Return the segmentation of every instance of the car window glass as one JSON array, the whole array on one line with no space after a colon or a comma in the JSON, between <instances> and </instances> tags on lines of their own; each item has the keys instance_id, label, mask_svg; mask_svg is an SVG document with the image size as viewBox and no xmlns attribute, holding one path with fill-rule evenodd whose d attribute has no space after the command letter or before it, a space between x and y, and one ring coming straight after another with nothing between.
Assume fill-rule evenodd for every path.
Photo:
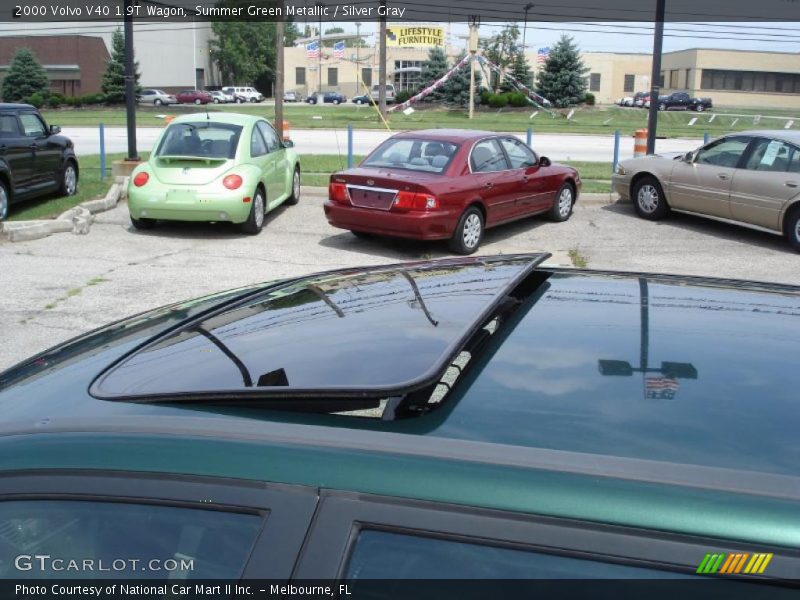
<instances>
[{"instance_id":1,"label":"car window glass","mask_svg":"<svg viewBox=\"0 0 800 600\"><path fill-rule=\"evenodd\" d=\"M258 129L262 134L267 146L267 152L275 152L280 146L277 134L266 122L260 121L257 124Z\"/></svg>"},{"instance_id":2,"label":"car window glass","mask_svg":"<svg viewBox=\"0 0 800 600\"><path fill-rule=\"evenodd\" d=\"M195 156L234 159L242 127L237 125L204 121L188 123L174 123L169 125L156 151L156 156Z\"/></svg>"},{"instance_id":3,"label":"car window glass","mask_svg":"<svg viewBox=\"0 0 800 600\"><path fill-rule=\"evenodd\" d=\"M777 140L763 139L759 139L756 143L747 161L746 168L750 170L778 172L784 172L788 170L792 156L795 152L793 147L783 142Z\"/></svg>"},{"instance_id":4,"label":"car window glass","mask_svg":"<svg viewBox=\"0 0 800 600\"><path fill-rule=\"evenodd\" d=\"M239 578L263 522L262 515L245 514L149 504L48 500L16 500L0 502L0 578L22 577L47 578L70 577L143 577L155 579L178 578ZM45 561L35 561L33 556L49 556ZM87 561L92 561L88 573L84 570ZM100 569L101 560L106 570Z\"/></svg>"},{"instance_id":5,"label":"car window glass","mask_svg":"<svg viewBox=\"0 0 800 600\"><path fill-rule=\"evenodd\" d=\"M505 170L509 169L509 165L496 140L494 138L477 142L471 151L470 164L473 172L489 172Z\"/></svg>"},{"instance_id":6,"label":"car window glass","mask_svg":"<svg viewBox=\"0 0 800 600\"><path fill-rule=\"evenodd\" d=\"M403 138L405 139L391 139L383 144L365 159L361 166L383 167L403 169L433 173L443 173L458 148L455 144L443 141L434 140Z\"/></svg>"},{"instance_id":7,"label":"car window glass","mask_svg":"<svg viewBox=\"0 0 800 600\"><path fill-rule=\"evenodd\" d=\"M537 163L534 153L528 147L518 140L511 138L502 138L500 142L505 150L511 163L511 168L515 169L533 166Z\"/></svg>"},{"instance_id":8,"label":"car window glass","mask_svg":"<svg viewBox=\"0 0 800 600\"><path fill-rule=\"evenodd\" d=\"M794 173L800 173L800 148L795 147L791 147L792 150L790 158L789 157L788 171Z\"/></svg>"},{"instance_id":9,"label":"car window glass","mask_svg":"<svg viewBox=\"0 0 800 600\"><path fill-rule=\"evenodd\" d=\"M699 150L695 162L701 164L706 164L723 167L735 168L751 138L741 137L732 137L719 140Z\"/></svg>"},{"instance_id":10,"label":"car window glass","mask_svg":"<svg viewBox=\"0 0 800 600\"><path fill-rule=\"evenodd\" d=\"M30 113L22 113L19 117L21 125L25 135L31 137L40 137L45 135L45 125L37 115Z\"/></svg>"},{"instance_id":11,"label":"car window glass","mask_svg":"<svg viewBox=\"0 0 800 600\"><path fill-rule=\"evenodd\" d=\"M254 127L252 131L250 150L251 157L256 157L265 155L268 151L266 143L258 128Z\"/></svg>"},{"instance_id":12,"label":"car window glass","mask_svg":"<svg viewBox=\"0 0 800 600\"><path fill-rule=\"evenodd\" d=\"M365 529L360 532L348 564L346 579L481 579L632 578L673 578L681 575L651 569L614 564L509 548Z\"/></svg>"},{"instance_id":13,"label":"car window glass","mask_svg":"<svg viewBox=\"0 0 800 600\"><path fill-rule=\"evenodd\" d=\"M13 115L4 114L0 116L0 137L11 137L19 135L19 131L16 117Z\"/></svg>"}]
</instances>

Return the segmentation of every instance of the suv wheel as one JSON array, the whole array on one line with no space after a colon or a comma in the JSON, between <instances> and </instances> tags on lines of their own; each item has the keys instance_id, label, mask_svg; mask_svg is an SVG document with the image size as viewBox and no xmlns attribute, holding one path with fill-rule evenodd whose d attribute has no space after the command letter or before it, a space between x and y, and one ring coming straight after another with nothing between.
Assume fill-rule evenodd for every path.
<instances>
[{"instance_id":1,"label":"suv wheel","mask_svg":"<svg viewBox=\"0 0 800 600\"><path fill-rule=\"evenodd\" d=\"M479 246L482 238L484 225L482 213L477 207L472 206L463 213L457 225L449 245L451 250L456 253L465 255L474 253Z\"/></svg>"},{"instance_id":2,"label":"suv wheel","mask_svg":"<svg viewBox=\"0 0 800 600\"><path fill-rule=\"evenodd\" d=\"M800 252L800 206L796 206L787 216L785 224L785 232L787 239L792 247L797 251Z\"/></svg>"},{"instance_id":3,"label":"suv wheel","mask_svg":"<svg viewBox=\"0 0 800 600\"><path fill-rule=\"evenodd\" d=\"M3 181L0 181L0 222L6 219L8 215L9 208L10 202L9 196L8 189L6 185Z\"/></svg>"},{"instance_id":4,"label":"suv wheel","mask_svg":"<svg viewBox=\"0 0 800 600\"><path fill-rule=\"evenodd\" d=\"M700 104L699 104L695 106L695 111L698 112L703 112L705 109L704 105Z\"/></svg>"},{"instance_id":5,"label":"suv wheel","mask_svg":"<svg viewBox=\"0 0 800 600\"><path fill-rule=\"evenodd\" d=\"M62 174L60 192L61 196L71 196L75 194L77 190L78 178L78 174L75 162L70 159L66 161Z\"/></svg>"},{"instance_id":6,"label":"suv wheel","mask_svg":"<svg viewBox=\"0 0 800 600\"><path fill-rule=\"evenodd\" d=\"M632 191L632 197L635 210L640 217L650 220L658 220L666 217L669 213L669 208L661 186L656 178L649 176L645 176L636 182Z\"/></svg>"},{"instance_id":7,"label":"suv wheel","mask_svg":"<svg viewBox=\"0 0 800 600\"><path fill-rule=\"evenodd\" d=\"M235 100L236 103L239 104L243 103L244 101L241 97L237 97Z\"/></svg>"},{"instance_id":8,"label":"suv wheel","mask_svg":"<svg viewBox=\"0 0 800 600\"><path fill-rule=\"evenodd\" d=\"M335 99L331 102L335 105L336 105L340 104L340 100L339 99Z\"/></svg>"}]
</instances>

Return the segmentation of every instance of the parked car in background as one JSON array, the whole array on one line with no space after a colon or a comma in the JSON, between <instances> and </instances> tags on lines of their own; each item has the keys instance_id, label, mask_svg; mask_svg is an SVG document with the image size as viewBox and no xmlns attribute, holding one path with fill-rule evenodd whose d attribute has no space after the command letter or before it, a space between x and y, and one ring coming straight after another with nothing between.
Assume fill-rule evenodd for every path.
<instances>
[{"instance_id":1,"label":"parked car in background","mask_svg":"<svg viewBox=\"0 0 800 600\"><path fill-rule=\"evenodd\" d=\"M300 164L292 143L281 139L270 123L257 116L221 112L184 115L174 119L158 138L148 161L137 167L131 175L128 194L128 205L132 224L138 229L150 229L160 220L231 222L239 224L245 233L256 234L262 230L265 214L283 203L296 204L300 196Z\"/></svg>"},{"instance_id":2,"label":"parked car in background","mask_svg":"<svg viewBox=\"0 0 800 600\"><path fill-rule=\"evenodd\" d=\"M649 102L650 92L637 92L633 98L633 106L641 108L645 106L646 103L649 107Z\"/></svg>"},{"instance_id":3,"label":"parked car in background","mask_svg":"<svg viewBox=\"0 0 800 600\"><path fill-rule=\"evenodd\" d=\"M570 216L581 186L580 176L574 168L551 163L547 157L540 157L516 137L481 131L435 129L402 133L393 136L368 155L359 166L332 174L329 183L329 198L323 207L329 223L359 235L373 234L427 240L449 240L450 247L455 253L468 254L477 251L485 229L532 215L546 213L553 221L566 221Z\"/></svg>"},{"instance_id":4,"label":"parked car in background","mask_svg":"<svg viewBox=\"0 0 800 600\"><path fill-rule=\"evenodd\" d=\"M386 94L386 102L390 103L394 102L396 94L395 86L392 84L385 84ZM376 84L372 86L370 94L373 99L377 102L379 98L380 88L380 84Z\"/></svg>"},{"instance_id":5,"label":"parked car in background","mask_svg":"<svg viewBox=\"0 0 800 600\"><path fill-rule=\"evenodd\" d=\"M624 198L633 200L634 207L639 216L651 220L662 219L674 210L752 226L783 235L796 250L800 251L800 132L779 130L735 133L716 139L696 150L673 158L654 156L621 161L612 177L614 190Z\"/></svg>"},{"instance_id":6,"label":"parked car in background","mask_svg":"<svg viewBox=\"0 0 800 600\"><path fill-rule=\"evenodd\" d=\"M219 90L211 91L210 94L212 98L213 103L217 104L226 103L233 103L235 100L234 96L225 93Z\"/></svg>"},{"instance_id":7,"label":"parked car in background","mask_svg":"<svg viewBox=\"0 0 800 600\"><path fill-rule=\"evenodd\" d=\"M325 92L321 95L323 103L330 103L336 105L347 102L346 96L337 92ZM319 94L311 94L305 99L306 103L313 104L317 104L319 100Z\"/></svg>"},{"instance_id":8,"label":"parked car in background","mask_svg":"<svg viewBox=\"0 0 800 600\"><path fill-rule=\"evenodd\" d=\"M4 460L0 462L0 577L19 580L19 565L28 563L32 585L63 578L68 559L122 557L104 577L142 581L142 565L157 564L146 576L191 598L221 598L192 581L270 580L297 586L295 596L399 599L524 598L590 598L698 598L778 600L796 596L800 559L798 462L800 317L799 287L694 277L604 272L542 265L548 253L439 260L341 270L257 285L178 303L129 318L54 347L0 374L0 422ZM306 592L313 580L334 592ZM153 557L175 557L169 570Z\"/></svg>"},{"instance_id":9,"label":"parked car in background","mask_svg":"<svg viewBox=\"0 0 800 600\"><path fill-rule=\"evenodd\" d=\"M143 89L137 97L137 102L140 104L144 104L157 106L178 104L178 101L175 96L158 89Z\"/></svg>"},{"instance_id":10,"label":"parked car in background","mask_svg":"<svg viewBox=\"0 0 800 600\"><path fill-rule=\"evenodd\" d=\"M187 90L179 92L176 96L176 98L179 102L184 104L191 103L199 105L211 103L213 99L212 95L206 91L196 90Z\"/></svg>"},{"instance_id":11,"label":"parked car in background","mask_svg":"<svg viewBox=\"0 0 800 600\"><path fill-rule=\"evenodd\" d=\"M622 107L630 107L634 106L634 97L632 96L627 96L621 98L617 100L616 104Z\"/></svg>"},{"instance_id":12,"label":"parked car in background","mask_svg":"<svg viewBox=\"0 0 800 600\"><path fill-rule=\"evenodd\" d=\"M246 102L257 103L264 101L264 96L259 91L252 87L243 87L229 86L222 88L222 91L227 94L232 95L238 103Z\"/></svg>"},{"instance_id":13,"label":"parked car in background","mask_svg":"<svg viewBox=\"0 0 800 600\"><path fill-rule=\"evenodd\" d=\"M37 109L33 105L0 103L0 221L7 219L10 205L56 193L62 196L73 196L78 189L79 167L72 140L60 134L60 126L48 125Z\"/></svg>"},{"instance_id":14,"label":"parked car in background","mask_svg":"<svg viewBox=\"0 0 800 600\"><path fill-rule=\"evenodd\" d=\"M371 95L364 94L354 97L352 100L352 102L358 105L373 104L373 105L378 102L372 98Z\"/></svg>"},{"instance_id":15,"label":"parked car in background","mask_svg":"<svg viewBox=\"0 0 800 600\"><path fill-rule=\"evenodd\" d=\"M674 92L668 95L659 95L658 106L659 111L674 110L689 110L702 112L713 107L712 98L699 98L693 97L686 92Z\"/></svg>"},{"instance_id":16,"label":"parked car in background","mask_svg":"<svg viewBox=\"0 0 800 600\"><path fill-rule=\"evenodd\" d=\"M283 97L283 101L286 102L298 102L299 100L299 96L297 92L295 91L285 91Z\"/></svg>"}]
</instances>

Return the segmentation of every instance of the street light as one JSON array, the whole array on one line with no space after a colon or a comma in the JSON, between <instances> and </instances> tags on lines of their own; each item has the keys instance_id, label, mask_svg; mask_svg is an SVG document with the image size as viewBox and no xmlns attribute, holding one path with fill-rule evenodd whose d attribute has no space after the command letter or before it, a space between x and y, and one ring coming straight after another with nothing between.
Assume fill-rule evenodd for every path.
<instances>
[{"instance_id":1,"label":"street light","mask_svg":"<svg viewBox=\"0 0 800 600\"><path fill-rule=\"evenodd\" d=\"M524 54L525 50L525 46L527 26L528 12L536 6L532 3L528 3L524 8L524 21L523 36L522 49Z\"/></svg>"},{"instance_id":2,"label":"street light","mask_svg":"<svg viewBox=\"0 0 800 600\"><path fill-rule=\"evenodd\" d=\"M315 6L319 9L318 48L318 100L319 102L319 97L322 93L322 73L321 69L322 53L322 17L324 5L322 2L317 2Z\"/></svg>"},{"instance_id":3,"label":"street light","mask_svg":"<svg viewBox=\"0 0 800 600\"><path fill-rule=\"evenodd\" d=\"M355 24L357 29L356 50L356 89L354 95L358 95L361 89L360 82L361 84L360 67L360 45L361 41L360 34L361 22L356 22Z\"/></svg>"}]
</instances>

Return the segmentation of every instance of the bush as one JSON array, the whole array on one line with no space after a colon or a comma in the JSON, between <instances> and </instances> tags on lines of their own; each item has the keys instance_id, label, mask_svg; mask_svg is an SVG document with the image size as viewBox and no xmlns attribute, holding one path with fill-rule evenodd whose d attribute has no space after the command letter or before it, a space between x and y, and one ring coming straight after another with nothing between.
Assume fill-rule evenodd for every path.
<instances>
[{"instance_id":1,"label":"bush","mask_svg":"<svg viewBox=\"0 0 800 600\"><path fill-rule=\"evenodd\" d=\"M491 94L488 98L488 103L490 107L495 108L501 108L507 106L509 103L509 94L505 93L501 93L499 94Z\"/></svg>"},{"instance_id":2,"label":"bush","mask_svg":"<svg viewBox=\"0 0 800 600\"><path fill-rule=\"evenodd\" d=\"M95 104L101 104L105 102L106 98L103 93L96 93L94 94L88 94L83 96L79 98L80 102L84 105Z\"/></svg>"},{"instance_id":3,"label":"bush","mask_svg":"<svg viewBox=\"0 0 800 600\"><path fill-rule=\"evenodd\" d=\"M395 94L395 102L399 104L406 102L412 95L411 91L405 90L401 90Z\"/></svg>"},{"instance_id":4,"label":"bush","mask_svg":"<svg viewBox=\"0 0 800 600\"><path fill-rule=\"evenodd\" d=\"M509 104L513 107L524 107L528 105L527 97L521 92L514 92L509 95Z\"/></svg>"},{"instance_id":5,"label":"bush","mask_svg":"<svg viewBox=\"0 0 800 600\"><path fill-rule=\"evenodd\" d=\"M493 95L491 91L487 89L485 89L481 91L480 95L481 103L484 104L488 104L489 102L490 97Z\"/></svg>"},{"instance_id":6,"label":"bush","mask_svg":"<svg viewBox=\"0 0 800 600\"><path fill-rule=\"evenodd\" d=\"M43 94L38 92L32 94L27 98L26 102L32 105L37 108L41 108L45 102L45 98Z\"/></svg>"},{"instance_id":7,"label":"bush","mask_svg":"<svg viewBox=\"0 0 800 600\"><path fill-rule=\"evenodd\" d=\"M65 104L66 98L60 93L55 92L50 94L50 96L47 102L48 106L52 108L57 108L63 104Z\"/></svg>"},{"instance_id":8,"label":"bush","mask_svg":"<svg viewBox=\"0 0 800 600\"><path fill-rule=\"evenodd\" d=\"M596 102L595 95L591 93L586 93L584 97L584 103L590 106L594 106Z\"/></svg>"}]
</instances>

